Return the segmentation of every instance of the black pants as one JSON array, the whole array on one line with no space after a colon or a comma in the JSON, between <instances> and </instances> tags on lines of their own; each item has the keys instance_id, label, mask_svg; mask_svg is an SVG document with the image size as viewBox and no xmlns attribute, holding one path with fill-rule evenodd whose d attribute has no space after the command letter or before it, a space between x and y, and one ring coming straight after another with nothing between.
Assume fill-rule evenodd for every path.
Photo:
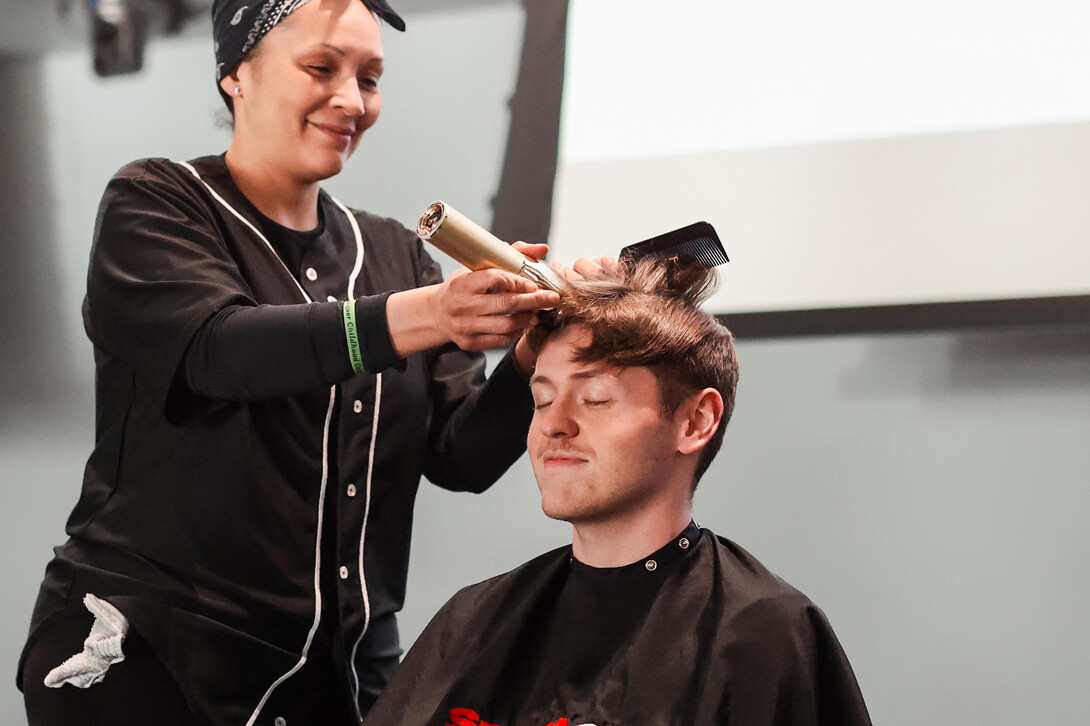
<instances>
[{"instance_id":1,"label":"black pants","mask_svg":"<svg viewBox=\"0 0 1090 726\"><path fill-rule=\"evenodd\" d=\"M65 685L59 688L46 687L43 681L48 672L81 650L95 618L88 612L80 611L58 617L46 625L29 650L22 670L22 684L29 726L183 726L202 726L186 705L184 693L163 665L136 632L130 631L124 643L125 660L110 666L102 681L87 688ZM305 725L338 726L358 723L350 707L345 704L335 681L323 673L319 675L314 659L284 692L299 705L304 701L311 701ZM369 709L372 699L361 697L364 713ZM298 720L291 719L292 726L301 726Z\"/></svg>"},{"instance_id":2,"label":"black pants","mask_svg":"<svg viewBox=\"0 0 1090 726\"><path fill-rule=\"evenodd\" d=\"M131 632L124 644L125 660L110 666L103 681L87 688L64 685L59 688L46 687L43 681L48 672L82 649L95 618L88 612L74 612L56 618L46 625L29 650L23 667L22 682L29 726L71 726L76 723L85 726L201 726L187 707L183 693L166 669L139 637Z\"/></svg>"}]
</instances>

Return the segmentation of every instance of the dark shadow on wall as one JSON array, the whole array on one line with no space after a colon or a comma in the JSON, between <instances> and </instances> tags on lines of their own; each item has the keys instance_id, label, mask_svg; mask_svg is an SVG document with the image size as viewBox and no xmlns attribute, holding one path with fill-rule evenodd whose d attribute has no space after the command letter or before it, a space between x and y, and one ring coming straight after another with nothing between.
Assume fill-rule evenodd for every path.
<instances>
[{"instance_id":1,"label":"dark shadow on wall","mask_svg":"<svg viewBox=\"0 0 1090 726\"><path fill-rule=\"evenodd\" d=\"M1017 388L1028 383L1039 389L1059 389L1090 388L1090 326L1061 326L1048 328L1014 330L1005 335L967 335L960 337L950 351L952 363L950 385L960 389L992 388L996 387Z\"/></svg>"},{"instance_id":2,"label":"dark shadow on wall","mask_svg":"<svg viewBox=\"0 0 1090 726\"><path fill-rule=\"evenodd\" d=\"M65 357L67 331L59 305L61 277L57 264L56 226L51 210L55 209L50 186L46 104L40 65L37 61L0 57L0 199L0 259L4 260L0 291L0 422L8 422L20 413L62 400L65 386L70 385L71 372Z\"/></svg>"},{"instance_id":3,"label":"dark shadow on wall","mask_svg":"<svg viewBox=\"0 0 1090 726\"><path fill-rule=\"evenodd\" d=\"M896 334L861 335L856 339L865 344L865 354L842 385L843 395L850 397L875 394L912 393L924 398L948 396L953 393L994 393L1034 391L1090 392L1090 325L1069 325L1004 328L986 330Z\"/></svg>"}]
</instances>

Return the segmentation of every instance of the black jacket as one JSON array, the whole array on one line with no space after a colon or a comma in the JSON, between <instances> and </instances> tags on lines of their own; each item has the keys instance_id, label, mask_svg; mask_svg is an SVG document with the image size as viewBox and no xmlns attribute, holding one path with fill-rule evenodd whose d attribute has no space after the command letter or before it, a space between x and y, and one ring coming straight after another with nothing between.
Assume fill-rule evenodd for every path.
<instances>
[{"instance_id":1,"label":"black jacket","mask_svg":"<svg viewBox=\"0 0 1090 726\"><path fill-rule=\"evenodd\" d=\"M416 236L395 221L345 209L323 192L320 201L324 229L302 249L282 250L257 231L274 225L241 196L220 155L184 165L156 158L129 164L108 184L97 222L83 317L96 359L96 443L87 465L81 497L68 522L69 541L55 550L33 616L30 639L49 617L60 617L89 591L117 606L180 683L196 715L216 724L271 723L280 680L300 665L315 633L335 631L343 641L345 679L354 693L378 693L400 655L394 615L403 605L414 499L421 474L448 490L481 490L490 486L523 451L532 406L525 381L508 355L485 382L483 357L449 345L398 361L389 340L384 311L387 294L441 281L441 273ZM230 307L289 306L343 336L340 301L355 298L367 372L354 376L346 354L332 360L304 338L250 372L259 391L263 378L299 367L297 388L276 396L218 400L195 394L182 383L182 362L197 331L213 316ZM326 619L319 628L319 591L325 599Z\"/></svg>"}]
</instances>

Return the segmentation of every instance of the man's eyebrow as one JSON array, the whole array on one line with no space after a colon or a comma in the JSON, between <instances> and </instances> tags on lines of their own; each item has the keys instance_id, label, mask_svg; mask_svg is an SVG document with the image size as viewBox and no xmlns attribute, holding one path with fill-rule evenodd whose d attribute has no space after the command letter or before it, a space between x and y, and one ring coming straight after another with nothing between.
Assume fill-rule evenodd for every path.
<instances>
[{"instance_id":1,"label":"man's eyebrow","mask_svg":"<svg viewBox=\"0 0 1090 726\"><path fill-rule=\"evenodd\" d=\"M547 384L551 383L550 379L547 377L536 373L530 376L529 384L531 387L537 384Z\"/></svg>"},{"instance_id":2,"label":"man's eyebrow","mask_svg":"<svg viewBox=\"0 0 1090 726\"><path fill-rule=\"evenodd\" d=\"M603 375L606 371L605 365L597 365L592 367L580 370L570 375L569 378L579 380L583 380L595 378ZM551 384L553 381L546 376L536 373L530 377L529 386L537 384Z\"/></svg>"}]
</instances>

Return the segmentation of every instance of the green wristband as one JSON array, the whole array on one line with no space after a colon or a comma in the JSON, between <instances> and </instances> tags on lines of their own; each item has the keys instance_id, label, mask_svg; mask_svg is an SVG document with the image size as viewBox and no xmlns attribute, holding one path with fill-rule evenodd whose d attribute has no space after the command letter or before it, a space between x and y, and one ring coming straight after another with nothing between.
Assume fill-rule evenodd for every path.
<instances>
[{"instance_id":1,"label":"green wristband","mask_svg":"<svg viewBox=\"0 0 1090 726\"><path fill-rule=\"evenodd\" d=\"M350 362L354 373L362 373L365 369L362 359L362 353L360 348L358 332L355 317L355 300L345 301L342 307L343 318Z\"/></svg>"}]
</instances>

